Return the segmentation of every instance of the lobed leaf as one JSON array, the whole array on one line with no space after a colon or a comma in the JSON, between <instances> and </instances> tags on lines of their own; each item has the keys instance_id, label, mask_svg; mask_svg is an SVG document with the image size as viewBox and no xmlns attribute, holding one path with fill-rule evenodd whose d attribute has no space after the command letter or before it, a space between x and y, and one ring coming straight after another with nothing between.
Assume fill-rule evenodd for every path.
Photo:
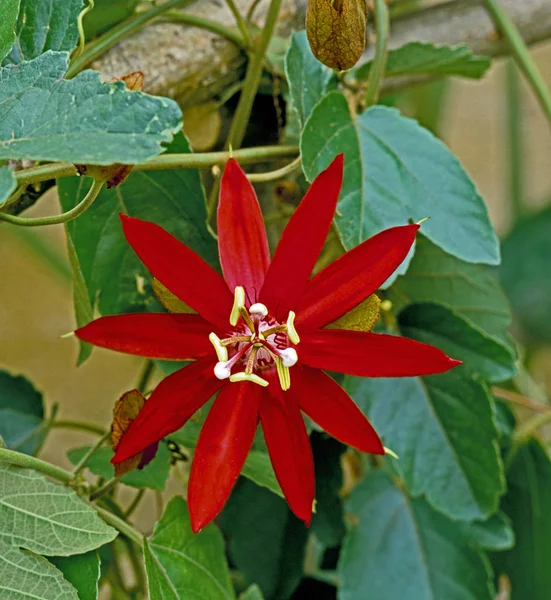
<instances>
[{"instance_id":1,"label":"lobed leaf","mask_svg":"<svg viewBox=\"0 0 551 600\"><path fill-rule=\"evenodd\" d=\"M355 600L362 598L393 600L493 600L493 582L486 558L477 548L472 546L459 525L437 512L422 499L411 499L382 471L369 473L353 492L347 506L354 523L344 542L339 561L340 586L338 600Z\"/></svg>"},{"instance_id":2,"label":"lobed leaf","mask_svg":"<svg viewBox=\"0 0 551 600\"><path fill-rule=\"evenodd\" d=\"M20 0L3 0L2 7L2 18L0 21L0 64L8 54L12 48L16 39L15 28L19 12Z\"/></svg>"},{"instance_id":3,"label":"lobed leaf","mask_svg":"<svg viewBox=\"0 0 551 600\"><path fill-rule=\"evenodd\" d=\"M192 533L187 506L180 497L174 497L168 504L161 519L156 525L153 535L149 541L144 541L144 556L151 600L177 600L190 597L204 598L210 600L235 600L235 595L231 582L224 552L224 543L219 531L214 524L210 524L197 534Z\"/></svg>"},{"instance_id":4,"label":"lobed leaf","mask_svg":"<svg viewBox=\"0 0 551 600\"><path fill-rule=\"evenodd\" d=\"M402 116L396 109L380 106L372 107L356 117L351 114L346 98L338 91L327 93L316 105L304 127L301 138L301 152L305 176L311 181L342 151L345 155L344 181L338 205L339 215L335 222L346 249L350 249L385 228L416 222L430 215L430 220L423 224L423 234L445 251L468 262L494 264L499 263L499 249L497 237L489 219L487 210L473 183L463 169L458 160L443 143L413 120Z\"/></svg>"},{"instance_id":5,"label":"lobed leaf","mask_svg":"<svg viewBox=\"0 0 551 600\"><path fill-rule=\"evenodd\" d=\"M419 74L446 76L460 76L478 79L484 75L491 65L490 57L473 56L471 49L467 45L445 46L438 46L431 43L418 41L408 43L389 52L385 72L385 76L395 76ZM356 78L362 80L367 79L373 62L369 60L355 71Z\"/></svg>"},{"instance_id":6,"label":"lobed leaf","mask_svg":"<svg viewBox=\"0 0 551 600\"><path fill-rule=\"evenodd\" d=\"M498 433L494 419L493 399L484 384L470 379L460 372L454 370L443 374L423 378L381 379L346 378L345 387L376 428L386 446L392 449L401 459L392 463L413 497L424 495L433 507L452 519L469 521L485 519L497 510L500 497L504 491L503 468L498 449Z\"/></svg>"},{"instance_id":7,"label":"lobed leaf","mask_svg":"<svg viewBox=\"0 0 551 600\"><path fill-rule=\"evenodd\" d=\"M99 592L100 564L100 559L98 551L94 550L86 553L67 557L54 557L49 559L52 564L63 573L64 578L73 585L77 592L79 600L97 600Z\"/></svg>"},{"instance_id":8,"label":"lobed leaf","mask_svg":"<svg viewBox=\"0 0 551 600\"><path fill-rule=\"evenodd\" d=\"M32 551L50 556L69 556L93 550L115 538L118 533L102 521L94 509L79 498L74 491L51 482L35 471L22 469L0 461L0 522L2 526L0 530L0 541Z\"/></svg>"},{"instance_id":9,"label":"lobed leaf","mask_svg":"<svg viewBox=\"0 0 551 600\"><path fill-rule=\"evenodd\" d=\"M33 454L41 444L44 438L43 425L44 411L42 394L36 390L30 382L22 376L15 376L5 371L0 371L0 434L3 438L8 448L28 454Z\"/></svg>"},{"instance_id":10,"label":"lobed leaf","mask_svg":"<svg viewBox=\"0 0 551 600\"><path fill-rule=\"evenodd\" d=\"M181 112L175 101L128 90L123 82L101 83L99 72L85 71L70 80L63 79L68 67L68 53L48 51L33 60L16 65L9 65L0 69L0 103L3 107L3 118L0 122L0 158L45 160L104 165L115 163L131 164L143 162L162 151L162 143L171 141L173 136L181 127Z\"/></svg>"}]
</instances>

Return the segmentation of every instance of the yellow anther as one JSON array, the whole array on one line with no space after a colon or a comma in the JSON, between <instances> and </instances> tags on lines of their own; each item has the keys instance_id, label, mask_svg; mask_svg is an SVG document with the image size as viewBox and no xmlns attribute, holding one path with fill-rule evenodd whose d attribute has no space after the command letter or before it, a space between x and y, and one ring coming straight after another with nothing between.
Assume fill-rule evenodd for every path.
<instances>
[{"instance_id":1,"label":"yellow anther","mask_svg":"<svg viewBox=\"0 0 551 600\"><path fill-rule=\"evenodd\" d=\"M230 316L230 324L233 326L237 325L238 320L241 315L242 311L245 307L245 291L243 287L237 286L234 291L234 302Z\"/></svg>"},{"instance_id":2,"label":"yellow anther","mask_svg":"<svg viewBox=\"0 0 551 600\"><path fill-rule=\"evenodd\" d=\"M276 360L276 364L277 372L281 387L284 392L289 389L291 385L290 375L290 371L288 367L284 366L282 360L278 357Z\"/></svg>"},{"instance_id":3,"label":"yellow anther","mask_svg":"<svg viewBox=\"0 0 551 600\"><path fill-rule=\"evenodd\" d=\"M432 217L428 216L415 223L418 225L420 225L431 218Z\"/></svg>"},{"instance_id":4,"label":"yellow anther","mask_svg":"<svg viewBox=\"0 0 551 600\"><path fill-rule=\"evenodd\" d=\"M387 454L393 458L397 460L399 460L399 456L392 450L386 447L384 447L385 454Z\"/></svg>"},{"instance_id":5,"label":"yellow anther","mask_svg":"<svg viewBox=\"0 0 551 600\"><path fill-rule=\"evenodd\" d=\"M296 330L294 325L295 315L294 311L290 311L287 320L286 325L287 331L287 335L289 339L293 344L297 344L300 342L300 338Z\"/></svg>"},{"instance_id":6,"label":"yellow anther","mask_svg":"<svg viewBox=\"0 0 551 600\"><path fill-rule=\"evenodd\" d=\"M213 346L215 350L219 361L222 362L226 362L228 359L228 352L226 347L221 344L221 341L217 335L212 331L209 335L209 339Z\"/></svg>"},{"instance_id":7,"label":"yellow anther","mask_svg":"<svg viewBox=\"0 0 551 600\"><path fill-rule=\"evenodd\" d=\"M269 382L265 380L253 373L249 374L244 372L238 372L240 373L232 374L229 378L231 382L237 382L248 381L265 387L269 385Z\"/></svg>"}]
</instances>

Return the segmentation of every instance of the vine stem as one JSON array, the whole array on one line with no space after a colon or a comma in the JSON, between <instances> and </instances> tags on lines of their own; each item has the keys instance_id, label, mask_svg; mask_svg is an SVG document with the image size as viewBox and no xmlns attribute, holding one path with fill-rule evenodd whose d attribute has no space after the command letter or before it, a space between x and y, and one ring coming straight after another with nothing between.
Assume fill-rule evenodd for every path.
<instances>
[{"instance_id":1,"label":"vine stem","mask_svg":"<svg viewBox=\"0 0 551 600\"><path fill-rule=\"evenodd\" d=\"M237 25L240 31L242 36L245 43L245 47L248 49L252 47L249 31L245 22L234 1L235 0L226 0L226 4L227 4L235 19Z\"/></svg>"},{"instance_id":2,"label":"vine stem","mask_svg":"<svg viewBox=\"0 0 551 600\"><path fill-rule=\"evenodd\" d=\"M60 420L58 421L54 421L52 425L55 428L69 429L83 431L89 433L98 435L103 436L106 431L102 428L90 423L68 420Z\"/></svg>"},{"instance_id":3,"label":"vine stem","mask_svg":"<svg viewBox=\"0 0 551 600\"><path fill-rule=\"evenodd\" d=\"M529 50L516 26L504 8L503 8L498 0L484 0L484 4L494 20L496 27L507 41L511 49L513 58L531 86L551 125L551 93L544 80L529 51Z\"/></svg>"},{"instance_id":4,"label":"vine stem","mask_svg":"<svg viewBox=\"0 0 551 600\"><path fill-rule=\"evenodd\" d=\"M27 455L11 450L3 448L0 448L0 462L2 460L19 467L31 469L38 471L68 485L73 479L73 475L72 473L33 456Z\"/></svg>"},{"instance_id":5,"label":"vine stem","mask_svg":"<svg viewBox=\"0 0 551 600\"><path fill-rule=\"evenodd\" d=\"M94 501L100 498L111 491L120 481L122 475L116 476L107 481L107 482L95 490L90 494L90 501Z\"/></svg>"},{"instance_id":6,"label":"vine stem","mask_svg":"<svg viewBox=\"0 0 551 600\"><path fill-rule=\"evenodd\" d=\"M252 182L268 182L276 180L282 178L300 168L302 161L300 156L294 160L290 163L279 169L272 171L264 173L257 173L247 174L247 178Z\"/></svg>"},{"instance_id":7,"label":"vine stem","mask_svg":"<svg viewBox=\"0 0 551 600\"><path fill-rule=\"evenodd\" d=\"M52 225L66 223L76 218L82 214L94 203L102 189L105 182L102 180L94 180L88 192L83 200L72 209L59 215L45 217L25 218L0 212L0 221L4 221L18 226L31 227Z\"/></svg>"},{"instance_id":8,"label":"vine stem","mask_svg":"<svg viewBox=\"0 0 551 600\"><path fill-rule=\"evenodd\" d=\"M494 396L501 399L525 408L541 413L551 413L551 406L540 402L538 402L510 390L504 389L497 386L492 386L491 391Z\"/></svg>"},{"instance_id":9,"label":"vine stem","mask_svg":"<svg viewBox=\"0 0 551 600\"><path fill-rule=\"evenodd\" d=\"M135 33L143 28L152 20L163 14L166 11L192 3L194 0L170 0L164 4L155 6L145 12L131 17L109 31L88 45L80 55L70 66L66 74L66 78L71 78L88 66L92 62L117 44L123 39Z\"/></svg>"},{"instance_id":10,"label":"vine stem","mask_svg":"<svg viewBox=\"0 0 551 600\"><path fill-rule=\"evenodd\" d=\"M507 152L509 181L508 190L510 207L513 225L521 217L524 211L523 200L524 196L523 189L523 168L524 158L522 134L522 102L520 82L520 77L516 65L513 60L509 59L506 66L506 126L508 137Z\"/></svg>"},{"instance_id":11,"label":"vine stem","mask_svg":"<svg viewBox=\"0 0 551 600\"><path fill-rule=\"evenodd\" d=\"M173 22L203 29L209 31L227 39L240 48L247 49L251 41L244 37L242 31L240 36L240 34L216 21L209 20L193 14L179 11L169 11L162 17L162 21Z\"/></svg>"},{"instance_id":12,"label":"vine stem","mask_svg":"<svg viewBox=\"0 0 551 600\"><path fill-rule=\"evenodd\" d=\"M144 394L151 376L153 373L155 368L155 364L153 360L149 359L145 362L140 374L139 379L137 385L137 389L143 394Z\"/></svg>"},{"instance_id":13,"label":"vine stem","mask_svg":"<svg viewBox=\"0 0 551 600\"><path fill-rule=\"evenodd\" d=\"M376 27L377 36L374 59L370 70L367 85L367 91L364 99L364 103L367 107L377 103L379 96L380 88L384 75L386 67L388 55L388 44L390 25L389 11L385 0L374 0L375 27Z\"/></svg>"},{"instance_id":14,"label":"vine stem","mask_svg":"<svg viewBox=\"0 0 551 600\"><path fill-rule=\"evenodd\" d=\"M107 439L109 439L111 432L109 431L103 434L97 441L85 454L82 458L73 469L73 477L76 477L86 466L91 457L95 454Z\"/></svg>"},{"instance_id":15,"label":"vine stem","mask_svg":"<svg viewBox=\"0 0 551 600\"><path fill-rule=\"evenodd\" d=\"M87 503L96 510L101 518L108 524L114 527L121 533L138 545L139 547L143 547L143 536L129 524L109 511L100 506L89 503Z\"/></svg>"},{"instance_id":16,"label":"vine stem","mask_svg":"<svg viewBox=\"0 0 551 600\"><path fill-rule=\"evenodd\" d=\"M150 159L144 163L138 164L133 167L133 171L160 170L186 168L209 168L216 165L225 163L230 157L230 151L219 151L206 153L164 154ZM28 185L48 180L77 175L77 171L74 165L68 162L54 162L14 172L18 185ZM275 158L283 158L296 157L299 153L299 146L283 145L281 146L263 146L233 151L233 157L242 164L253 164Z\"/></svg>"},{"instance_id":17,"label":"vine stem","mask_svg":"<svg viewBox=\"0 0 551 600\"><path fill-rule=\"evenodd\" d=\"M240 99L234 116L232 122L225 146L226 150L231 147L236 149L240 148L244 137L247 124L249 120L254 100L256 96L261 77L264 61L265 54L274 31L279 13L282 0L271 0L266 19L260 38L256 46L251 52L251 57L248 66Z\"/></svg>"},{"instance_id":18,"label":"vine stem","mask_svg":"<svg viewBox=\"0 0 551 600\"><path fill-rule=\"evenodd\" d=\"M79 35L79 42L78 46L73 55L72 60L76 60L82 53L85 47L85 34L84 30L83 23L84 16L90 12L94 7L94 0L87 0L87 4L84 9L83 8L78 16L77 23L77 27Z\"/></svg>"}]
</instances>

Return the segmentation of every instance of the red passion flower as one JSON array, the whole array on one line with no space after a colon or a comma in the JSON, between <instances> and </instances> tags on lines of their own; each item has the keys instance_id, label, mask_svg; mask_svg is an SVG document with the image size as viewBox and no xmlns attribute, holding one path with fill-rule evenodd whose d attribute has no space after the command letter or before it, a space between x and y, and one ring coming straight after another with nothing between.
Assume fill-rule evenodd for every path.
<instances>
[{"instance_id":1,"label":"red passion flower","mask_svg":"<svg viewBox=\"0 0 551 600\"><path fill-rule=\"evenodd\" d=\"M198 314L132 314L102 317L75 332L81 340L106 348L150 358L195 361L162 380L124 436L112 461L123 462L181 427L213 395L219 391L200 434L190 474L188 499L193 531L198 532L220 512L241 471L260 420L275 473L292 511L309 525L315 491L313 458L302 412L335 438L366 453L384 454L384 448L375 430L349 396L324 370L366 377L401 377L443 373L460 363L435 348L406 338L368 332L325 328L374 293L404 260L415 239L419 225L405 225L386 229L348 252L314 276L310 277L331 225L342 183L343 159L341 154L316 178L287 225L272 259L270 255L260 207L251 183L235 160L229 159L222 177L218 217L218 246L223 277L204 262L202 258L157 225L121 215L125 237L153 276Z\"/></svg>"}]
</instances>

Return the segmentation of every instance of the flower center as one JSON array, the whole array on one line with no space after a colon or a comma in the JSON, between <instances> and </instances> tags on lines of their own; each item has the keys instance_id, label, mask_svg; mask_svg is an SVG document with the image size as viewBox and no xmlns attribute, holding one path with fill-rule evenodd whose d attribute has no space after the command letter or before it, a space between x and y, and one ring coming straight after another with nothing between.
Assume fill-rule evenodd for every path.
<instances>
[{"instance_id":1,"label":"flower center","mask_svg":"<svg viewBox=\"0 0 551 600\"><path fill-rule=\"evenodd\" d=\"M260 303L252 304L247 311L245 304L245 292L243 287L239 286L235 288L233 308L230 317L230 323L233 328L228 337L221 339L213 332L208 336L216 351L219 362L214 366L214 374L219 380L228 378L231 382L248 381L264 386L268 386L268 381L260 376L264 370L276 368L280 384L283 390L290 389L290 368L298 362L297 351L291 346L299 343L300 339L294 326L295 313L291 310L285 323L281 323L269 314L267 307Z\"/></svg>"}]
</instances>

